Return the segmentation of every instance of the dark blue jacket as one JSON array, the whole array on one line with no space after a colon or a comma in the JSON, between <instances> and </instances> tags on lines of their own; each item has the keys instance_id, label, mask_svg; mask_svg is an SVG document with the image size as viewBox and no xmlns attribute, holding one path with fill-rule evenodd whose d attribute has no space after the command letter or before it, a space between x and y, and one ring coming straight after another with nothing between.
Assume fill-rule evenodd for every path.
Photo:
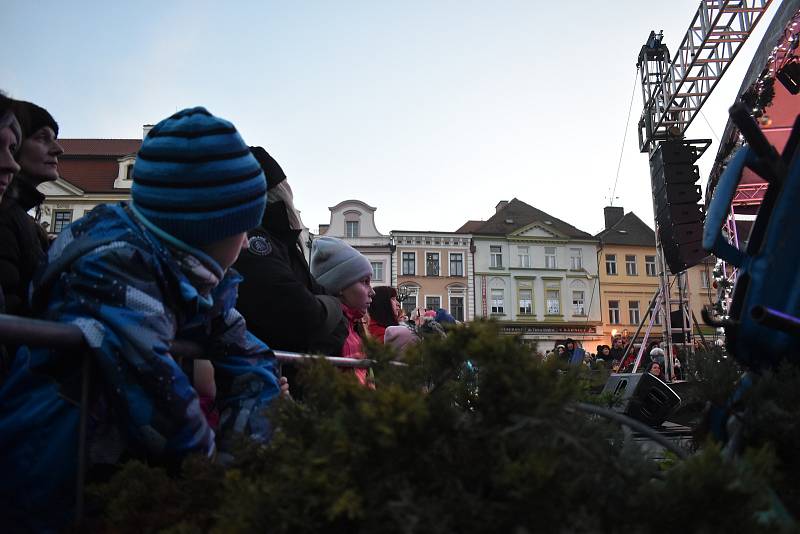
<instances>
[{"instance_id":1,"label":"dark blue jacket","mask_svg":"<svg viewBox=\"0 0 800 534\"><path fill-rule=\"evenodd\" d=\"M217 445L223 448L235 432L263 440L269 436L269 426L262 409L279 393L275 359L268 347L248 332L243 319L234 307L239 276L234 270L224 273L212 258L179 242L135 216L125 204L98 207L62 232L50 248L47 265L35 278L32 305L36 317L78 325L83 332L92 360L93 383L89 435L90 463L114 463L125 457L138 457L161 463L175 463L191 451L213 456ZM18 352L10 375L0 391L0 517L26 522L34 531L61 527L69 518L73 502L77 460L78 400L80 388L80 355L49 349L22 349ZM215 367L217 403L221 416L219 437L208 426L190 381L170 353L170 344L177 338L201 343Z\"/></svg>"}]
</instances>

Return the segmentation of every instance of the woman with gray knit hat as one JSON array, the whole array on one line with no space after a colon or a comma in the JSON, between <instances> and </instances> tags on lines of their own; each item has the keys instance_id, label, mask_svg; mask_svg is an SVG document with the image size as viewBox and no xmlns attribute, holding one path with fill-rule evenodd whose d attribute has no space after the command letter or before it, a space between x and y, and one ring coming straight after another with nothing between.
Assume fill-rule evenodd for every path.
<instances>
[{"instance_id":1,"label":"woman with gray knit hat","mask_svg":"<svg viewBox=\"0 0 800 534\"><path fill-rule=\"evenodd\" d=\"M348 334L339 356L360 359L366 358L363 351L364 326L362 320L366 314L375 293L371 286L372 269L368 260L361 254L347 243L337 238L322 236L312 242L310 270L317 282L324 287L329 294L338 296L341 302L343 314L347 318ZM368 385L367 369L355 369L355 374L361 384Z\"/></svg>"}]
</instances>

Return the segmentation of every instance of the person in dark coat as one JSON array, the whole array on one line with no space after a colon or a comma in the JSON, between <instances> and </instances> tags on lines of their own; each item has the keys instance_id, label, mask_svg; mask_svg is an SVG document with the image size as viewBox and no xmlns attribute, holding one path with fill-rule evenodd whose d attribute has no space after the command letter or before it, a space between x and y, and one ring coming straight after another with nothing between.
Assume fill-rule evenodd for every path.
<instances>
[{"instance_id":1,"label":"person in dark coat","mask_svg":"<svg viewBox=\"0 0 800 534\"><path fill-rule=\"evenodd\" d=\"M250 147L265 173L268 184L268 200L262 224L249 233L249 249L241 254L234 267L245 279L240 285L237 308L245 318L250 331L275 349L294 352L338 355L348 333L346 320L343 315L339 298L326 294L325 289L312 278L299 237L304 226L294 206L292 191L280 166L262 147ZM296 398L299 391L293 382L294 372L288 366L283 369Z\"/></svg>"},{"instance_id":2,"label":"person in dark coat","mask_svg":"<svg viewBox=\"0 0 800 534\"><path fill-rule=\"evenodd\" d=\"M9 187L13 178L21 169L15 159L16 153L22 139L21 129L18 121L13 111L13 100L0 93L0 201ZM10 368L11 360L5 346L0 344L0 383L1 385ZM5 313L5 299L2 291L0 291L0 313Z\"/></svg>"},{"instance_id":3,"label":"person in dark coat","mask_svg":"<svg viewBox=\"0 0 800 534\"><path fill-rule=\"evenodd\" d=\"M579 365L583 364L585 352L583 348L579 346L572 338L566 340L565 346L566 344L567 359L571 365Z\"/></svg>"},{"instance_id":4,"label":"person in dark coat","mask_svg":"<svg viewBox=\"0 0 800 534\"><path fill-rule=\"evenodd\" d=\"M17 158L21 171L15 176L0 205L0 281L5 297L7 313L15 315L30 315L27 299L30 283L36 270L44 260L49 241L46 233L27 212L38 208L46 197L37 190L37 186L46 181L55 181L58 177L58 158L64 151L57 141L58 125L48 111L32 103L16 101L12 104L14 113L20 123L23 137Z\"/></svg>"}]
</instances>

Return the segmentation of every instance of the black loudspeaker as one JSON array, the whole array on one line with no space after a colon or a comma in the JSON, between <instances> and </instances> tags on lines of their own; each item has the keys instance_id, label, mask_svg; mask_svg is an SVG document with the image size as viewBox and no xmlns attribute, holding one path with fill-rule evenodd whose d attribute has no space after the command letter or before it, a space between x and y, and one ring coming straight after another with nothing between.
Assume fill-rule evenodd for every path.
<instances>
[{"instance_id":1,"label":"black loudspeaker","mask_svg":"<svg viewBox=\"0 0 800 534\"><path fill-rule=\"evenodd\" d=\"M697 159L699 154L697 147L679 140L663 141L657 148L650 160L651 174L655 176L664 166L685 164L692 165Z\"/></svg>"},{"instance_id":2,"label":"black loudspeaker","mask_svg":"<svg viewBox=\"0 0 800 534\"><path fill-rule=\"evenodd\" d=\"M702 247L702 241L697 241L677 244L675 243L667 243L663 238L662 241L666 263L672 273L676 274L681 272L692 266L696 265L709 255Z\"/></svg>"},{"instance_id":3,"label":"black loudspeaker","mask_svg":"<svg viewBox=\"0 0 800 534\"><path fill-rule=\"evenodd\" d=\"M696 204L702 197L701 187L694 184L684 184L678 183L676 184L667 184L663 187L654 193L654 197L656 206L657 213L660 213L671 206L682 204Z\"/></svg>"},{"instance_id":4,"label":"black loudspeaker","mask_svg":"<svg viewBox=\"0 0 800 534\"><path fill-rule=\"evenodd\" d=\"M664 209L657 213L657 217L659 226L672 226L690 223L696 223L703 220L702 208L697 204L690 203L688 204L668 204Z\"/></svg>"},{"instance_id":5,"label":"black loudspeaker","mask_svg":"<svg viewBox=\"0 0 800 534\"><path fill-rule=\"evenodd\" d=\"M675 184L695 184L700 178L699 169L697 165L688 164L668 164L660 170L652 175L653 179L652 187L654 194L666 185Z\"/></svg>"},{"instance_id":6,"label":"black loudspeaker","mask_svg":"<svg viewBox=\"0 0 800 534\"><path fill-rule=\"evenodd\" d=\"M678 273L696 264L707 255L701 248L703 217L702 207L697 203L702 199L702 188L695 184L700 178L698 167L694 163L699 155L697 147L679 140L661 142L650 160L652 185L659 239L664 250L667 265L673 273Z\"/></svg>"},{"instance_id":7,"label":"black loudspeaker","mask_svg":"<svg viewBox=\"0 0 800 534\"><path fill-rule=\"evenodd\" d=\"M660 426L680 404L681 399L667 384L649 373L624 373L620 374L612 374L603 389L603 393L613 393L621 396L621 402L615 409L650 426Z\"/></svg>"},{"instance_id":8,"label":"black loudspeaker","mask_svg":"<svg viewBox=\"0 0 800 534\"><path fill-rule=\"evenodd\" d=\"M686 324L686 318L685 318L682 310L678 310L670 312L670 323L673 330L679 330L672 334L672 343L680 344L681 343L690 343L692 338L691 335L691 324ZM683 328L684 332L679 331Z\"/></svg>"},{"instance_id":9,"label":"black loudspeaker","mask_svg":"<svg viewBox=\"0 0 800 534\"><path fill-rule=\"evenodd\" d=\"M792 95L797 95L800 91L800 63L794 61L787 64L776 73L776 77Z\"/></svg>"}]
</instances>

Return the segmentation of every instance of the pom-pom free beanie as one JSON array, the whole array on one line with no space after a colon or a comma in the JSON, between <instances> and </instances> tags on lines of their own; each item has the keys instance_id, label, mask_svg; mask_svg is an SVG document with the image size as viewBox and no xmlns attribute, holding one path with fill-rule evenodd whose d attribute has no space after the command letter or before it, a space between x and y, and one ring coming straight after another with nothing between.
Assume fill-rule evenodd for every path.
<instances>
[{"instance_id":1,"label":"pom-pom free beanie","mask_svg":"<svg viewBox=\"0 0 800 534\"><path fill-rule=\"evenodd\" d=\"M367 276L372 276L372 269L369 261L360 253L344 241L331 237L324 236L316 239L312 242L310 269L317 282L325 288L330 294L335 295L345 288Z\"/></svg>"},{"instance_id":2,"label":"pom-pom free beanie","mask_svg":"<svg viewBox=\"0 0 800 534\"><path fill-rule=\"evenodd\" d=\"M278 163L263 147L257 146L251 146L250 148L251 152L259 163L266 176L268 186L268 190L270 190L286 179L286 175Z\"/></svg>"},{"instance_id":3,"label":"pom-pom free beanie","mask_svg":"<svg viewBox=\"0 0 800 534\"><path fill-rule=\"evenodd\" d=\"M250 230L260 224L266 201L266 181L260 165L231 122L211 115L203 106L183 110L155 125L144 140L138 153L134 168L131 194L133 207L147 220L169 234L193 246L205 245Z\"/></svg>"},{"instance_id":4,"label":"pom-pom free beanie","mask_svg":"<svg viewBox=\"0 0 800 534\"><path fill-rule=\"evenodd\" d=\"M50 113L45 109L33 103L24 101L14 101L13 107L13 111L21 127L23 140L30 137L43 127L49 126L53 131L57 138L59 131L59 126Z\"/></svg>"}]
</instances>

